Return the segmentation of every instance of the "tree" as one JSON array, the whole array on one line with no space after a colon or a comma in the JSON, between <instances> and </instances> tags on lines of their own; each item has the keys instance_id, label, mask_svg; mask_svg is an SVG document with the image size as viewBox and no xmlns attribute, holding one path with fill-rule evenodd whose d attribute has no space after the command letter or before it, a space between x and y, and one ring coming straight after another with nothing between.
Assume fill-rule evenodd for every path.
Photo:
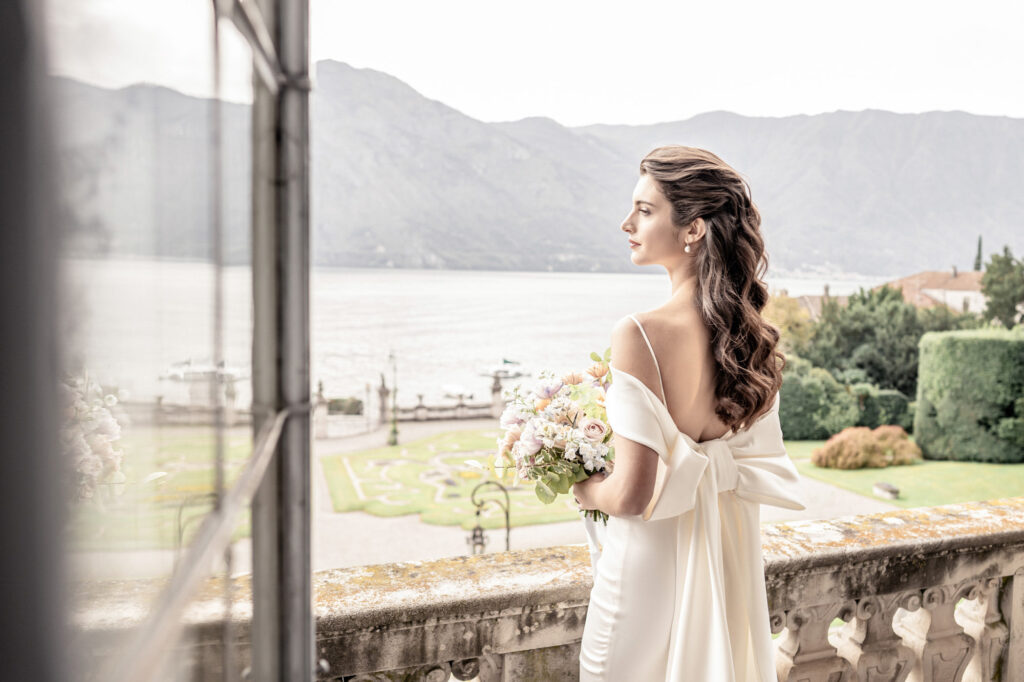
<instances>
[{"instance_id":1,"label":"tree","mask_svg":"<svg viewBox=\"0 0 1024 682\"><path fill-rule=\"evenodd\" d=\"M823 302L821 317L812 330L808 341L796 349L796 353L827 370L839 381L847 384L867 381L881 388L898 390L911 399L916 395L918 354L918 344L925 331L942 331L979 327L980 321L976 315L969 313L956 313L943 306L919 309L904 300L900 289L884 286L876 290L861 291L850 296L845 308L832 299Z\"/></svg>"},{"instance_id":2,"label":"tree","mask_svg":"<svg viewBox=\"0 0 1024 682\"><path fill-rule=\"evenodd\" d=\"M817 366L828 370L839 378L852 369L862 369L868 381L882 388L893 388L913 397L916 387L917 343L924 331L916 308L904 300L900 289L886 286L876 290L861 290L849 297L847 305L843 307L831 299L823 303L821 318L813 330L809 344L797 352Z\"/></svg>"},{"instance_id":3,"label":"tree","mask_svg":"<svg viewBox=\"0 0 1024 682\"><path fill-rule=\"evenodd\" d=\"M806 345L810 337L813 327L813 323L808 312L801 307L798 300L785 294L777 294L771 296L762 313L764 318L780 329L780 349L787 354L795 349Z\"/></svg>"},{"instance_id":4,"label":"tree","mask_svg":"<svg viewBox=\"0 0 1024 682\"><path fill-rule=\"evenodd\" d=\"M1002 255L993 253L982 277L982 292L986 298L986 308L982 315L987 322L996 319L1008 328L1012 328L1020 315L1024 297L1024 263L1014 257L1009 246L1005 244Z\"/></svg>"},{"instance_id":5,"label":"tree","mask_svg":"<svg viewBox=\"0 0 1024 682\"><path fill-rule=\"evenodd\" d=\"M919 309L919 316L924 332L933 331L949 331L963 329L974 329L982 326L983 321L979 313L963 312L959 313L955 312L945 305L937 305L932 307Z\"/></svg>"},{"instance_id":6,"label":"tree","mask_svg":"<svg viewBox=\"0 0 1024 682\"><path fill-rule=\"evenodd\" d=\"M788 439L801 440L810 440L824 439L856 423L859 413L857 398L833 378L830 373L821 368L812 366L810 362L796 355L789 354L783 376L780 401L779 416L784 436Z\"/></svg>"},{"instance_id":7,"label":"tree","mask_svg":"<svg viewBox=\"0 0 1024 682\"><path fill-rule=\"evenodd\" d=\"M977 250L974 263L974 271L981 271L982 267L982 237L979 233L978 241Z\"/></svg>"}]
</instances>

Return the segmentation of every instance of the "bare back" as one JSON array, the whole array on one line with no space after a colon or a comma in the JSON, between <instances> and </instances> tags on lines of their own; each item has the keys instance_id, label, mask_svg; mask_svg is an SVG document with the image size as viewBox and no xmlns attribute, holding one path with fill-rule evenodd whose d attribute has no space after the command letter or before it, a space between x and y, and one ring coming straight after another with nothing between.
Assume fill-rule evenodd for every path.
<instances>
[{"instance_id":1,"label":"bare back","mask_svg":"<svg viewBox=\"0 0 1024 682\"><path fill-rule=\"evenodd\" d=\"M663 387L667 408L678 429L700 443L724 436L730 429L715 413L714 384L716 368L710 344L710 336L696 308L661 308L632 316L641 324L653 351L661 377L661 385L648 386L659 396Z\"/></svg>"}]
</instances>

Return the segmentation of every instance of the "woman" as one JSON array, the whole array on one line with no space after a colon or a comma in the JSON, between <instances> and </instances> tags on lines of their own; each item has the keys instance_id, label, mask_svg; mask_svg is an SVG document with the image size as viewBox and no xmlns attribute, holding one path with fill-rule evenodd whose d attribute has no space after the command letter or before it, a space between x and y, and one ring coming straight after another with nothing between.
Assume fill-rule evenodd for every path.
<instances>
[{"instance_id":1,"label":"woman","mask_svg":"<svg viewBox=\"0 0 1024 682\"><path fill-rule=\"evenodd\" d=\"M665 266L671 279L671 298L658 309L621 319L612 331L611 386L606 397L607 416L615 434L615 469L610 476L594 476L573 486L581 509L601 509L610 515L602 554L598 560L580 654L580 681L774 682L775 674L759 532L759 504L803 509L798 492L798 476L784 449L778 417L778 392L784 358L776 348L780 333L760 316L769 296L761 277L767 265L758 212L743 178L716 155L702 149L671 145L655 149L642 160L631 211L620 228L628 235L633 264Z\"/></svg>"}]
</instances>

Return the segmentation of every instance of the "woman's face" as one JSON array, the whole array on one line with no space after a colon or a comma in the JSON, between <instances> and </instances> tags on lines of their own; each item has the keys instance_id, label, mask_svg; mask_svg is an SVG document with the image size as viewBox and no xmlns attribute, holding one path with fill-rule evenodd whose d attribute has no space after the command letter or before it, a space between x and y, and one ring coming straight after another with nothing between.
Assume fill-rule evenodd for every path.
<instances>
[{"instance_id":1,"label":"woman's face","mask_svg":"<svg viewBox=\"0 0 1024 682\"><path fill-rule=\"evenodd\" d=\"M622 224L621 229L629 235L632 262L637 265L646 265L659 264L670 266L683 258L680 230L674 227L671 216L672 208L669 201L652 178L647 174L641 174L633 193L631 211Z\"/></svg>"}]
</instances>

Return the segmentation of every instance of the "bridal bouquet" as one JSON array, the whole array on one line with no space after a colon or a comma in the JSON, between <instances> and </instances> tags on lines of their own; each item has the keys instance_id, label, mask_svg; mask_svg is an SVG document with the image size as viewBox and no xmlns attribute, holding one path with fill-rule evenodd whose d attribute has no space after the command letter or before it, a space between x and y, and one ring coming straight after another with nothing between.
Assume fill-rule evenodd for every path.
<instances>
[{"instance_id":1,"label":"bridal bouquet","mask_svg":"<svg viewBox=\"0 0 1024 682\"><path fill-rule=\"evenodd\" d=\"M573 484L599 472L610 473L613 467L614 449L611 443L612 431L608 423L604 404L605 392L611 381L608 364L611 352L607 349L603 358L596 353L590 354L595 363L583 373L570 373L560 377L549 371L539 372L537 385L531 391L524 393L519 385L503 396L510 401L502 414L500 423L505 432L504 437L497 439L498 451L493 464L495 476L514 485L523 479L534 482L537 497L546 504L553 502L559 494L568 494ZM589 509L584 516L591 521L607 522L607 513Z\"/></svg>"}]
</instances>

